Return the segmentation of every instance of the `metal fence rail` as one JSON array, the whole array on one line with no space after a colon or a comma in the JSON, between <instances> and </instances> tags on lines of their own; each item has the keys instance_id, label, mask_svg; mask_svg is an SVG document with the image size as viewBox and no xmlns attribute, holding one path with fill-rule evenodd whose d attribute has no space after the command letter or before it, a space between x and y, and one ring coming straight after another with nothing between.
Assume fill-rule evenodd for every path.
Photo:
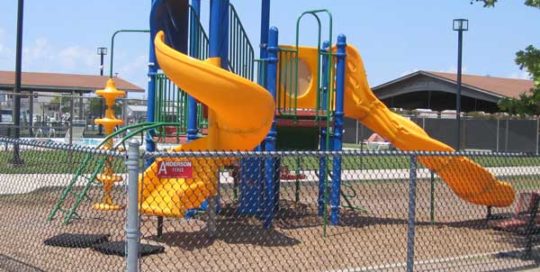
<instances>
[{"instance_id":1,"label":"metal fence rail","mask_svg":"<svg viewBox=\"0 0 540 272\"><path fill-rule=\"evenodd\" d=\"M450 153L353 151L333 152L227 152L141 153L136 142L131 142L129 152L97 150L57 144L0 138L0 232L0 267L18 271L115 271L129 269L148 271L429 271L437 270L500 271L536 268L540 259L539 219L533 219L540 199L540 156L521 153ZM430 160L459 160L465 155L500 179L513 186L517 197L511 206L488 208L470 203L459 197L446 182L422 165ZM76 210L77 217L65 225L61 215L70 208L97 168L100 174L113 174L98 167L103 160L109 160L109 169L122 178L110 190L114 204L129 205L128 210L110 211L96 210L96 203L103 202L104 188L100 182L93 182ZM61 233L76 234L68 239L75 248L45 245L44 241ZM466 167L451 170L468 182L472 191L479 176ZM82 239L90 234L105 234L113 245L94 242L88 248ZM98 252L99 246L125 254L124 248L141 252L126 258ZM9 164L14 145L18 145L24 165L16 167ZM51 212L75 179L74 183L59 212L48 222ZM154 159L154 165L142 170L142 160ZM341 159L340 169L330 167L335 159Z\"/></svg>"}]
</instances>

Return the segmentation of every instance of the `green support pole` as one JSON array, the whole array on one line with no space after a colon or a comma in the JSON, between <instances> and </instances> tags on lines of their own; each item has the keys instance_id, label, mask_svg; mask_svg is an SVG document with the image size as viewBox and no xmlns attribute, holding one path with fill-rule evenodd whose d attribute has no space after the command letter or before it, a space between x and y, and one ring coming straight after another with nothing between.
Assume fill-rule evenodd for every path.
<instances>
[{"instance_id":1,"label":"green support pole","mask_svg":"<svg viewBox=\"0 0 540 272\"><path fill-rule=\"evenodd\" d=\"M118 30L114 32L111 38L111 43L110 66L110 70L109 77L112 78L113 76L113 67L114 47L114 43L116 35L117 35L120 33L150 33L150 30L140 30L130 29L127 29L123 30Z\"/></svg>"}]
</instances>

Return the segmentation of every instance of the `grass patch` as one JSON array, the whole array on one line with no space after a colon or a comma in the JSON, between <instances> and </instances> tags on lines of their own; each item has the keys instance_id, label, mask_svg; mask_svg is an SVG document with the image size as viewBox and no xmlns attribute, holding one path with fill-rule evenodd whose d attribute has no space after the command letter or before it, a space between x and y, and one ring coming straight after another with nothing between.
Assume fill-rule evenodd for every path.
<instances>
[{"instance_id":1,"label":"grass patch","mask_svg":"<svg viewBox=\"0 0 540 272\"><path fill-rule=\"evenodd\" d=\"M84 167L82 173L85 174L91 173L99 164L103 156L80 152L73 151L53 150L20 150L20 156L24 162L24 165L15 167L9 164L10 160L12 159L13 153L9 151L0 152L0 173L5 174L68 174L75 173L79 167ZM112 162L113 168L116 172L126 172L126 168L123 159L114 158ZM91 157L86 161L87 156Z\"/></svg>"},{"instance_id":2,"label":"grass patch","mask_svg":"<svg viewBox=\"0 0 540 272\"><path fill-rule=\"evenodd\" d=\"M25 163L22 167L14 167L8 164L12 157L12 152L8 151L0 152L0 173L7 174L51 174L74 173L81 166L85 159L89 154L83 152L56 150L21 150L21 157ZM399 156L343 156L341 165L343 170L348 170L365 169L369 170L376 169L408 169L410 164L410 158L406 156ZM490 156L478 156L470 159L485 167L517 167L540 166L540 157L512 157ZM292 156L281 158L281 165L288 167L292 172L296 169L305 170L315 170L319 169L319 157L313 156L296 157ZM82 172L86 174L90 173L98 166L100 161L104 156L90 154L91 157L87 162ZM122 158L113 158L113 167L116 172L127 172ZM331 167L333 163L333 157L327 157L327 163ZM421 168L421 164L417 165Z\"/></svg>"}]
</instances>

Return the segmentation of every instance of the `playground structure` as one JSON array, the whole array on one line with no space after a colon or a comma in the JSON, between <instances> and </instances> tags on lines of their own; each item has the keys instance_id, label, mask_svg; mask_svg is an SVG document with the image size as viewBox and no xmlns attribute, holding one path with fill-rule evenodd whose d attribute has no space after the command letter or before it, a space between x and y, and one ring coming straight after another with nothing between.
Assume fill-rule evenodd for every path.
<instances>
[{"instance_id":1,"label":"playground structure","mask_svg":"<svg viewBox=\"0 0 540 272\"><path fill-rule=\"evenodd\" d=\"M112 134L115 127L123 124L123 120L117 119L114 115L114 111L113 106L116 99L125 96L125 92L117 89L112 79L109 79L106 84L106 89L96 91L96 95L103 97L106 106L105 117L101 119L96 119L95 122L98 125L102 125L106 135ZM111 163L111 158L106 158L103 173L96 176L96 180L103 184L103 199L101 203L96 203L94 208L100 210L118 210L124 208L121 206L113 203L111 193L114 183L120 182L122 181L122 177L114 173ZM103 148L108 150L112 148L114 143L112 137L104 143Z\"/></svg>"},{"instance_id":2,"label":"playground structure","mask_svg":"<svg viewBox=\"0 0 540 272\"><path fill-rule=\"evenodd\" d=\"M278 45L278 28L269 27L270 0L262 0L261 37L260 59L255 59L253 47L233 6L226 0L214 0L210 2L210 32L206 34L199 19L200 11L200 0L192 0L190 6L187 0L154 0L150 16L151 48L149 57L148 118L146 123L125 127L109 135L102 144L114 149L130 138L145 133L146 151L154 152L160 140L166 140L172 133L184 143L171 151L240 151L313 150L342 151L343 116L355 118L402 150L454 152L452 148L431 138L416 124L390 111L370 90L363 62L357 49L347 44L345 35L339 35L333 44L332 15L326 10L316 10L303 12L296 22L296 45ZM246 158L238 162L189 157L184 159L172 159L162 158L146 162L146 169L140 181L140 213L154 216L184 217L193 209L205 207L208 212L217 208L219 183L217 178L207 173L217 173L221 167L233 164L239 165L239 185L238 214L261 217L264 228L270 228L278 206L280 181L279 162L274 158ZM509 184L498 180L484 168L463 156L418 157L423 165L437 173L460 198L474 204L499 207L509 206L513 203L515 192ZM338 225L340 221L341 199L346 197L343 192L341 157L336 156L332 159L319 158L318 214L333 225ZM58 210L68 211L64 216L64 222L69 222L76 213L77 206L96 179L101 181L99 171L107 172L107 159L103 159L99 168L94 171L72 207L68 209L62 208L65 198L83 171L79 170L50 215L51 220ZM312 16L317 22L318 39L316 45L311 47L300 45L300 32L303 19ZM168 163L178 163L190 168L189 175L175 177L162 177L158 175L160 167ZM109 139L125 134L114 146ZM103 182L104 196L112 182ZM322 27L322 16L327 16L327 28ZM109 124L120 125L111 116ZM325 30L329 37L323 41L322 37Z\"/></svg>"}]
</instances>

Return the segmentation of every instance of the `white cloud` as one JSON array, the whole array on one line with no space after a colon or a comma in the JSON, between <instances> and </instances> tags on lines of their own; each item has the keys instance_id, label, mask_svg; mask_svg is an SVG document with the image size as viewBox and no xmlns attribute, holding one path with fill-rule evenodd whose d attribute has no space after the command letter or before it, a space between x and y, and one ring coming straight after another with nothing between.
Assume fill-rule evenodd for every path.
<instances>
[{"instance_id":1,"label":"white cloud","mask_svg":"<svg viewBox=\"0 0 540 272\"><path fill-rule=\"evenodd\" d=\"M64 68L64 69L73 70L73 72L88 72L93 70L98 71L99 62L94 50L77 46L70 46L60 50L58 54L58 59L60 66Z\"/></svg>"},{"instance_id":2,"label":"white cloud","mask_svg":"<svg viewBox=\"0 0 540 272\"><path fill-rule=\"evenodd\" d=\"M37 38L29 47L25 47L23 50L23 56L32 60L37 59L35 60L51 58L52 53L52 49L47 39L43 38Z\"/></svg>"},{"instance_id":3,"label":"white cloud","mask_svg":"<svg viewBox=\"0 0 540 272\"><path fill-rule=\"evenodd\" d=\"M4 40L5 32L6 31L1 28L0 29L0 54L2 54L5 49Z\"/></svg>"},{"instance_id":4,"label":"white cloud","mask_svg":"<svg viewBox=\"0 0 540 272\"><path fill-rule=\"evenodd\" d=\"M8 46L5 38L6 36L6 32L4 29L0 28L0 69L4 70L8 70L11 66L9 65L13 65L13 62L14 56L11 49Z\"/></svg>"},{"instance_id":5,"label":"white cloud","mask_svg":"<svg viewBox=\"0 0 540 272\"><path fill-rule=\"evenodd\" d=\"M97 73L98 69L98 60L93 49L76 46L59 47L48 40L44 38L38 38L23 45L23 71L48 72L81 73ZM14 60L14 51L6 47L2 42L0 32L0 59L7 60L1 62L9 64ZM14 68L5 64L0 68L9 70Z\"/></svg>"},{"instance_id":6,"label":"white cloud","mask_svg":"<svg viewBox=\"0 0 540 272\"><path fill-rule=\"evenodd\" d=\"M115 69L114 73L118 73L118 76L124 79L128 80L141 87L145 88L147 81L147 77L146 75L148 67L148 55L139 55L130 61L120 64L118 69Z\"/></svg>"}]
</instances>

